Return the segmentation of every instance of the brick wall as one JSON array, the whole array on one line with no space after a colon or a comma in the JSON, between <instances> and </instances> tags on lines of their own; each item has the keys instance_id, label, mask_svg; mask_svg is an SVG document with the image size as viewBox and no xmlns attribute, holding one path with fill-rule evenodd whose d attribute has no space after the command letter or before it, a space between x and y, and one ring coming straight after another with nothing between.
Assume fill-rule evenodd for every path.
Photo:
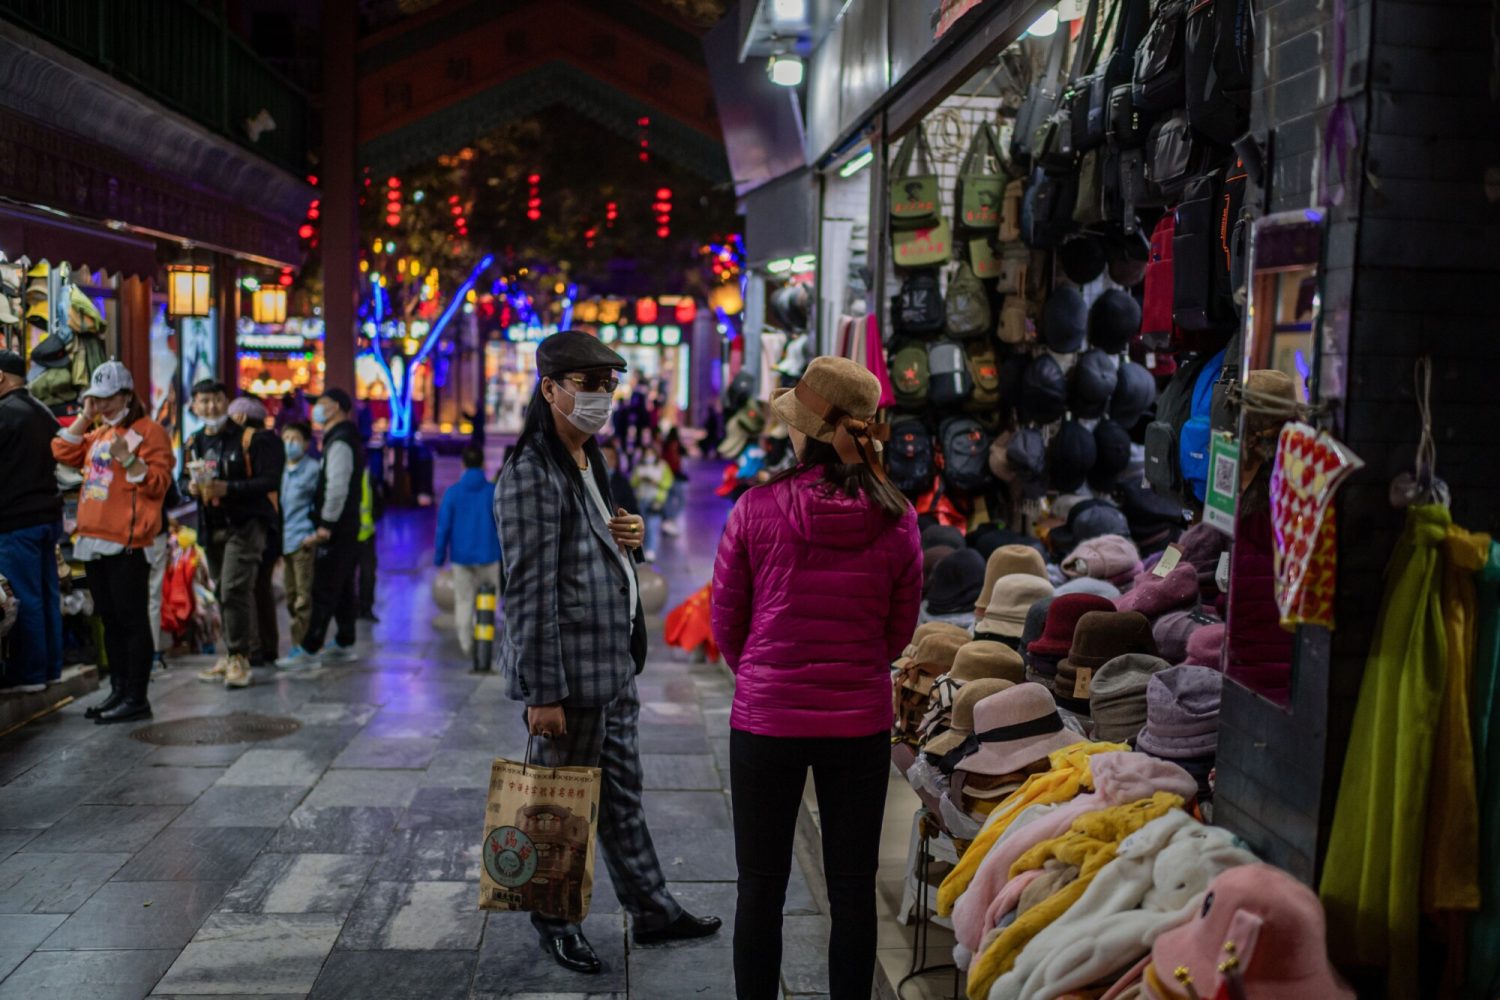
<instances>
[{"instance_id":1,"label":"brick wall","mask_svg":"<svg viewBox=\"0 0 1500 1000\"><path fill-rule=\"evenodd\" d=\"M1390 479L1411 465L1420 427L1413 391L1413 364L1424 353L1433 357L1433 409L1439 473L1452 488L1454 520L1470 529L1500 532L1500 397L1493 384L1500 367L1500 306L1500 103L1491 95L1490 4L1363 0L1349 3L1347 73L1339 84L1359 128L1360 144L1351 161L1345 200L1330 211L1325 270L1322 380L1333 400L1338 433L1368 465L1341 493L1337 632L1303 628L1298 640L1292 707L1287 712L1228 684L1223 707L1216 819L1245 836L1265 856L1310 882L1316 878L1335 801L1343 754L1383 588L1383 572L1404 518L1387 500ZM1318 205L1323 125L1335 98L1332 1L1279 0L1260 4L1256 23L1265 53L1258 62L1253 127L1273 134L1272 212Z\"/></svg>"}]
</instances>

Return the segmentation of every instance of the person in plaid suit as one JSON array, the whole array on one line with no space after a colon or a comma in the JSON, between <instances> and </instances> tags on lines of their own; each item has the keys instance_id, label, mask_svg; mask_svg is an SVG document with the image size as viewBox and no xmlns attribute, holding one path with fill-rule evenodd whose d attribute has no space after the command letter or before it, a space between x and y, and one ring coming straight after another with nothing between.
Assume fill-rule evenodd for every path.
<instances>
[{"instance_id":1,"label":"person in plaid suit","mask_svg":"<svg viewBox=\"0 0 1500 1000\"><path fill-rule=\"evenodd\" d=\"M525 703L528 731L539 740L533 757L545 766L594 766L603 770L598 829L602 853L621 903L632 916L635 943L646 944L713 935L721 925L719 918L691 916L671 897L645 821L638 737L640 707L635 680L646 659L646 635L634 563L644 539L643 518L610 506L606 463L593 437L608 424L623 358L590 335L566 330L544 340L536 352L540 379L521 434L498 477L494 502L502 549L505 625L498 656L509 696ZM584 973L601 972L602 965L578 925L532 914L545 949L565 968Z\"/></svg>"}]
</instances>

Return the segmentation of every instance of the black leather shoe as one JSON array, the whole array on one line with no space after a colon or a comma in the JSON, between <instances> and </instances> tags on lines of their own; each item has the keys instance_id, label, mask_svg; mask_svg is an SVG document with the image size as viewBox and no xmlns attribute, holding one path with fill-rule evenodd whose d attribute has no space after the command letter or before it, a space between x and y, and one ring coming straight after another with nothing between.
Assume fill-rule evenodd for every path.
<instances>
[{"instance_id":1,"label":"black leather shoe","mask_svg":"<svg viewBox=\"0 0 1500 1000\"><path fill-rule=\"evenodd\" d=\"M86 709L85 718L90 719L96 719L102 714L115 708L125 700L123 692L116 690L112 690L105 700Z\"/></svg>"},{"instance_id":2,"label":"black leather shoe","mask_svg":"<svg viewBox=\"0 0 1500 1000\"><path fill-rule=\"evenodd\" d=\"M633 936L636 944L646 945L708 937L716 933L723 926L719 917L696 917L684 911L675 921L663 927L652 930L635 931Z\"/></svg>"},{"instance_id":3,"label":"black leather shoe","mask_svg":"<svg viewBox=\"0 0 1500 1000\"><path fill-rule=\"evenodd\" d=\"M594 950L582 933L556 937L543 938L543 949L550 954L559 965L571 971L583 974L599 974L602 970L602 964Z\"/></svg>"},{"instance_id":4,"label":"black leather shoe","mask_svg":"<svg viewBox=\"0 0 1500 1000\"><path fill-rule=\"evenodd\" d=\"M96 719L96 724L102 725L129 722L144 719L151 719L152 711L148 702L144 701L123 700L120 704L109 710L101 713Z\"/></svg>"}]
</instances>

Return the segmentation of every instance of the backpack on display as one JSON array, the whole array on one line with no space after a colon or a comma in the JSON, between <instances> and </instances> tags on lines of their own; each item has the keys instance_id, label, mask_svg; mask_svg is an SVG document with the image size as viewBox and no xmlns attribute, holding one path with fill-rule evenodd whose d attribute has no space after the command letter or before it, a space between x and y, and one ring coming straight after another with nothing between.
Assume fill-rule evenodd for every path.
<instances>
[{"instance_id":1,"label":"backpack on display","mask_svg":"<svg viewBox=\"0 0 1500 1000\"><path fill-rule=\"evenodd\" d=\"M898 406L907 409L922 409L927 405L929 394L929 375L927 350L923 344L909 344L892 354L888 371Z\"/></svg>"},{"instance_id":2,"label":"backpack on display","mask_svg":"<svg viewBox=\"0 0 1500 1000\"><path fill-rule=\"evenodd\" d=\"M931 406L939 408L958 408L968 402L973 389L973 384L963 350L957 342L942 340L928 345L928 363L929 381L928 400Z\"/></svg>"},{"instance_id":3,"label":"backpack on display","mask_svg":"<svg viewBox=\"0 0 1500 1000\"><path fill-rule=\"evenodd\" d=\"M996 276L996 291L1003 295L1010 295L1022 292L1025 288L1026 274L1030 261L1031 251L1021 244L1003 246L999 270Z\"/></svg>"},{"instance_id":4,"label":"backpack on display","mask_svg":"<svg viewBox=\"0 0 1500 1000\"><path fill-rule=\"evenodd\" d=\"M911 272L903 280L896 304L896 327L903 334L925 337L939 334L944 328L944 305L937 271L933 269L923 269Z\"/></svg>"},{"instance_id":5,"label":"backpack on display","mask_svg":"<svg viewBox=\"0 0 1500 1000\"><path fill-rule=\"evenodd\" d=\"M920 124L903 139L890 166L889 193L889 209L893 226L907 229L924 228L937 225L941 217L938 205L939 177L932 165L932 158L924 126ZM911 172L915 158L916 173Z\"/></svg>"},{"instance_id":6,"label":"backpack on display","mask_svg":"<svg viewBox=\"0 0 1500 1000\"><path fill-rule=\"evenodd\" d=\"M1017 113L1012 132L1011 154L1012 160L1026 168L1036 165L1032 143L1037 130L1057 109L1063 86L1062 65L1068 42L1067 32L1057 32L1048 50L1048 60L1040 78L1033 83Z\"/></svg>"},{"instance_id":7,"label":"backpack on display","mask_svg":"<svg viewBox=\"0 0 1500 1000\"><path fill-rule=\"evenodd\" d=\"M1125 83L1114 87L1109 94L1108 111L1107 138L1115 146L1121 149L1134 149L1144 146L1148 140L1151 126L1155 122L1153 113L1139 109L1134 105L1132 85Z\"/></svg>"},{"instance_id":8,"label":"backpack on display","mask_svg":"<svg viewBox=\"0 0 1500 1000\"><path fill-rule=\"evenodd\" d=\"M1195 0L1186 15L1184 38L1185 59L1184 63L1187 116L1193 127L1209 139L1221 145L1229 145L1248 128L1254 45L1254 17L1249 0Z\"/></svg>"},{"instance_id":9,"label":"backpack on display","mask_svg":"<svg viewBox=\"0 0 1500 1000\"><path fill-rule=\"evenodd\" d=\"M1003 244L1019 242L1022 238L1021 219L1021 208L1026 186L1025 179L1014 179L1005 186L998 236L998 240Z\"/></svg>"},{"instance_id":10,"label":"backpack on display","mask_svg":"<svg viewBox=\"0 0 1500 1000\"><path fill-rule=\"evenodd\" d=\"M987 290L967 263L960 263L949 281L944 303L945 327L948 334L954 338L963 340L986 336L991 329L993 318Z\"/></svg>"},{"instance_id":11,"label":"backpack on display","mask_svg":"<svg viewBox=\"0 0 1500 1000\"><path fill-rule=\"evenodd\" d=\"M1185 60L1185 20L1188 0L1166 0L1157 6L1155 17L1135 52L1132 82L1133 106L1142 111L1165 112L1184 107L1186 100L1184 64Z\"/></svg>"},{"instance_id":12,"label":"backpack on display","mask_svg":"<svg viewBox=\"0 0 1500 1000\"><path fill-rule=\"evenodd\" d=\"M1151 234L1150 249L1143 286L1142 322L1139 341L1149 351L1164 351L1170 348L1175 339L1173 318L1174 288L1173 238L1175 230L1175 218L1173 212L1166 212L1156 224Z\"/></svg>"},{"instance_id":13,"label":"backpack on display","mask_svg":"<svg viewBox=\"0 0 1500 1000\"><path fill-rule=\"evenodd\" d=\"M908 417L895 420L891 428L891 437L885 451L885 466L888 477L898 490L909 496L915 496L930 487L935 474L934 445L932 437L925 424L918 418Z\"/></svg>"},{"instance_id":14,"label":"backpack on display","mask_svg":"<svg viewBox=\"0 0 1500 1000\"><path fill-rule=\"evenodd\" d=\"M1156 403L1155 416L1146 429L1144 439L1145 461L1145 478L1153 490L1162 496L1184 500L1188 495L1182 474L1178 434L1191 416L1193 395L1198 375L1211 358L1199 355L1177 370L1162 391Z\"/></svg>"},{"instance_id":15,"label":"backpack on display","mask_svg":"<svg viewBox=\"0 0 1500 1000\"><path fill-rule=\"evenodd\" d=\"M978 491L984 487L988 476L988 453L992 442L989 436L978 422L969 417L945 419L940 428L940 440L944 458L943 479L951 490L967 493Z\"/></svg>"},{"instance_id":16,"label":"backpack on display","mask_svg":"<svg viewBox=\"0 0 1500 1000\"><path fill-rule=\"evenodd\" d=\"M1192 179L1202 172L1207 155L1203 142L1194 135L1185 112L1177 111L1153 127L1147 147L1146 178L1169 202L1181 195Z\"/></svg>"},{"instance_id":17,"label":"backpack on display","mask_svg":"<svg viewBox=\"0 0 1500 1000\"><path fill-rule=\"evenodd\" d=\"M1074 146L1081 153L1102 146L1108 137L1111 94L1118 86L1131 84L1134 54L1148 20L1148 0L1115 0L1104 26L1087 76L1074 80L1071 107L1071 120L1074 132ZM1102 52L1117 12L1120 18L1120 29L1116 49L1104 57Z\"/></svg>"},{"instance_id":18,"label":"backpack on display","mask_svg":"<svg viewBox=\"0 0 1500 1000\"><path fill-rule=\"evenodd\" d=\"M1193 179L1177 208L1173 247L1173 319L1182 331L1198 332L1223 330L1236 324L1239 317L1233 298L1229 252L1232 226L1238 221L1244 194L1245 176L1242 170L1228 174L1218 171ZM1191 349L1204 349L1204 340L1190 338L1181 339L1180 344Z\"/></svg>"},{"instance_id":19,"label":"backpack on display","mask_svg":"<svg viewBox=\"0 0 1500 1000\"><path fill-rule=\"evenodd\" d=\"M965 358L973 386L970 398L965 408L969 412L977 414L987 414L997 410L1000 403L1000 376L999 361L993 343L987 338L970 341L964 345Z\"/></svg>"},{"instance_id":20,"label":"backpack on display","mask_svg":"<svg viewBox=\"0 0 1500 1000\"><path fill-rule=\"evenodd\" d=\"M1199 369L1193 382L1189 414L1178 433L1179 465L1182 480L1188 492L1201 503L1205 498L1212 430L1211 421L1215 386L1219 379L1226 355L1225 349L1209 357Z\"/></svg>"},{"instance_id":21,"label":"backpack on display","mask_svg":"<svg viewBox=\"0 0 1500 1000\"><path fill-rule=\"evenodd\" d=\"M1078 176L1075 171L1064 175L1053 175L1037 171L1023 201L1022 212L1023 239L1028 246L1039 249L1054 249L1079 228L1073 217L1078 191Z\"/></svg>"}]
</instances>

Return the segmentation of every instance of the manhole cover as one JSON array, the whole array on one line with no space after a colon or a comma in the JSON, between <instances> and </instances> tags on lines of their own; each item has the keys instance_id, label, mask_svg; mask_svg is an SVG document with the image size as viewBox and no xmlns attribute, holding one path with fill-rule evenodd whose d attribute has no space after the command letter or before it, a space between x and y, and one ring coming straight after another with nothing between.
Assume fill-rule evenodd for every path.
<instances>
[{"instance_id":1,"label":"manhole cover","mask_svg":"<svg viewBox=\"0 0 1500 1000\"><path fill-rule=\"evenodd\" d=\"M218 745L269 740L290 734L300 729L302 723L292 718L238 712L222 715L193 717L158 723L135 730L129 735L136 740L159 746L185 746Z\"/></svg>"}]
</instances>

